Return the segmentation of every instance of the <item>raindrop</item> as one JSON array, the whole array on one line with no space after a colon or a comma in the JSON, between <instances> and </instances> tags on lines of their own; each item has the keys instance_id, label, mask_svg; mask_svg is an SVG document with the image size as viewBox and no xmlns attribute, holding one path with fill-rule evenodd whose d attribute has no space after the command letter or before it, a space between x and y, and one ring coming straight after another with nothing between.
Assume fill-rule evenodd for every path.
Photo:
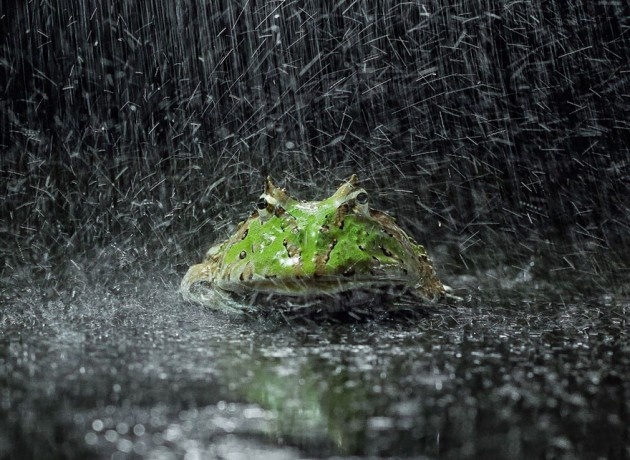
<instances>
[{"instance_id":1,"label":"raindrop","mask_svg":"<svg viewBox=\"0 0 630 460\"><path fill-rule=\"evenodd\" d=\"M122 439L118 441L117 446L118 450L124 453L129 453L133 450L134 444L130 440L126 439Z\"/></svg>"},{"instance_id":2,"label":"raindrop","mask_svg":"<svg viewBox=\"0 0 630 460\"><path fill-rule=\"evenodd\" d=\"M91 445L96 445L98 441L98 437L95 433L91 432L87 432L84 438L86 444Z\"/></svg>"},{"instance_id":3,"label":"raindrop","mask_svg":"<svg viewBox=\"0 0 630 460\"><path fill-rule=\"evenodd\" d=\"M136 424L133 428L133 433L137 436L141 436L145 434L145 428L143 424Z\"/></svg>"},{"instance_id":4,"label":"raindrop","mask_svg":"<svg viewBox=\"0 0 630 460\"><path fill-rule=\"evenodd\" d=\"M97 419L92 422L92 429L95 431L99 432L104 428L104 424L103 423L100 419Z\"/></svg>"},{"instance_id":5,"label":"raindrop","mask_svg":"<svg viewBox=\"0 0 630 460\"><path fill-rule=\"evenodd\" d=\"M129 427L126 423L122 422L121 422L116 425L116 430L119 434L123 435L127 434L129 430Z\"/></svg>"},{"instance_id":6,"label":"raindrop","mask_svg":"<svg viewBox=\"0 0 630 460\"><path fill-rule=\"evenodd\" d=\"M107 430L105 434L105 439L110 442L113 443L117 441L119 437L118 433L114 430L110 430L112 429L108 430Z\"/></svg>"}]
</instances>

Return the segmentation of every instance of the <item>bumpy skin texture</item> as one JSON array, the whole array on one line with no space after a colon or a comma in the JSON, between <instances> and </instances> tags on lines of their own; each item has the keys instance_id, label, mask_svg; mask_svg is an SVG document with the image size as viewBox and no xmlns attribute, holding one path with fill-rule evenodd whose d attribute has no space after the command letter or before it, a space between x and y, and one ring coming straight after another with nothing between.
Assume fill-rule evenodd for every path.
<instances>
[{"instance_id":1,"label":"bumpy skin texture","mask_svg":"<svg viewBox=\"0 0 630 460\"><path fill-rule=\"evenodd\" d=\"M275 186L269 177L266 183L266 188L258 205L259 210L244 222L240 223L235 235L209 249L203 262L190 268L181 283L181 292L190 300L209 303L208 297L197 295L196 285L204 285L219 293L231 293L243 295L265 293L297 298L333 294L360 289L365 290L395 287L428 300L439 298L444 294L444 287L437 277L424 248L407 235L388 214L368 208L368 195L358 184L354 175L330 197L320 202L301 202L289 196L286 191Z\"/></svg>"}]
</instances>

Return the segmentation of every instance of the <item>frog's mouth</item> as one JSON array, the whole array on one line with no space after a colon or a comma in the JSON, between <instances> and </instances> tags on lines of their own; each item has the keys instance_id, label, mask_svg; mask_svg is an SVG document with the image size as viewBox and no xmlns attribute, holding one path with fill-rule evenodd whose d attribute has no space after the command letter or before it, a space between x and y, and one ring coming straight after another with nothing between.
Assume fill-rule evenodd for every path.
<instances>
[{"instance_id":1,"label":"frog's mouth","mask_svg":"<svg viewBox=\"0 0 630 460\"><path fill-rule=\"evenodd\" d=\"M402 273L384 274L377 277L371 276L358 276L348 277L328 276L306 277L285 279L279 278L254 279L235 282L231 281L221 281L215 286L219 289L240 295L246 295L256 292L268 294L297 297L319 296L326 295L336 295L344 292L357 290L368 291L381 291L385 288L394 291L403 291L412 288L408 275Z\"/></svg>"}]
</instances>

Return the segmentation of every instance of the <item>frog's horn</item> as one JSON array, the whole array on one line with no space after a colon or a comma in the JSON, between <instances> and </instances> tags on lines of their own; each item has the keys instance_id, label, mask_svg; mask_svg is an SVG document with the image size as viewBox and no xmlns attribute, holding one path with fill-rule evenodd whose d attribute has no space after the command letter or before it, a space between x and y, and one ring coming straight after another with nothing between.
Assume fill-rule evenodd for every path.
<instances>
[{"instance_id":1,"label":"frog's horn","mask_svg":"<svg viewBox=\"0 0 630 460\"><path fill-rule=\"evenodd\" d=\"M290 198L288 194L285 189L281 189L274 184L271 176L268 176L266 181L265 190L265 194L268 198L272 198L276 200L280 205L284 205Z\"/></svg>"},{"instance_id":2,"label":"frog's horn","mask_svg":"<svg viewBox=\"0 0 630 460\"><path fill-rule=\"evenodd\" d=\"M271 195L273 191L273 190L277 189L277 188L273 182L273 180L271 176L267 176L265 184L265 193Z\"/></svg>"},{"instance_id":3,"label":"frog's horn","mask_svg":"<svg viewBox=\"0 0 630 460\"><path fill-rule=\"evenodd\" d=\"M338 200L342 200L355 189L358 182L358 179L355 173L349 179L338 188L333 197Z\"/></svg>"}]
</instances>

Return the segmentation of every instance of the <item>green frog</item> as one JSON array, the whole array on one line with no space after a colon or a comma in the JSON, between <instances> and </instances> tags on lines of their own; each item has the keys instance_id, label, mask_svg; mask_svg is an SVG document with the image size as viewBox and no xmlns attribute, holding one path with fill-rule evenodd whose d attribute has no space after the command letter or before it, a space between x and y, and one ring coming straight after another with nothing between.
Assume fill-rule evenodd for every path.
<instances>
[{"instance_id":1,"label":"green frog","mask_svg":"<svg viewBox=\"0 0 630 460\"><path fill-rule=\"evenodd\" d=\"M307 303L314 298L328 302L334 299L343 306L372 301L385 295L389 298L409 294L421 300L437 300L445 294L445 288L438 278L425 249L404 232L387 213L369 208L369 195L358 183L357 175L353 175L330 197L321 201L299 201L274 184L271 178L267 178L265 189L256 205L257 209L248 219L240 223L232 236L209 249L202 263L191 266L181 282L181 291L186 299L219 308L239 309L239 303L225 303L229 299L239 299L243 308L265 299L289 299L294 306Z\"/></svg>"}]
</instances>

